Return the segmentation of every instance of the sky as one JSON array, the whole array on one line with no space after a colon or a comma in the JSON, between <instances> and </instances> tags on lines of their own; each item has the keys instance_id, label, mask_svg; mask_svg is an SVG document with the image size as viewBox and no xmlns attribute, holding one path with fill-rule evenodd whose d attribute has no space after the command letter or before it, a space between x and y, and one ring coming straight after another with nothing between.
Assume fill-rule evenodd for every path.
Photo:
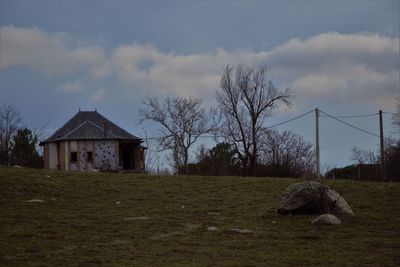
<instances>
[{"instance_id":1,"label":"sky","mask_svg":"<svg viewBox=\"0 0 400 267\"><path fill-rule=\"evenodd\" d=\"M278 88L290 88L293 98L291 107L279 107L266 122L265 126L276 124L317 108L336 116L371 114L379 111L394 112L396 97L400 96L400 58L399 54L400 0L370 0L334 1L300 0L264 1L250 0L158 1L90 0L80 1L40 0L34 1L0 0L0 104L12 104L20 112L27 127L39 127L48 122L47 129L48 134L60 127L79 110L96 110L123 128L139 136L157 134L155 125L138 123L138 111L146 97L157 96L161 98L179 96L201 98L206 108L216 106L215 95L224 66L242 64L253 66L267 65L270 78ZM378 150L378 137L356 130L327 117L321 117L320 124L321 161L327 168L351 164L351 148L357 147L367 150ZM281 131L289 130L302 136L312 143L315 139L315 114L311 114L276 128ZM357 118L342 118L347 122L373 133L379 134L378 116ZM396 134L390 123L390 114L384 114L384 135Z\"/></svg>"}]
</instances>

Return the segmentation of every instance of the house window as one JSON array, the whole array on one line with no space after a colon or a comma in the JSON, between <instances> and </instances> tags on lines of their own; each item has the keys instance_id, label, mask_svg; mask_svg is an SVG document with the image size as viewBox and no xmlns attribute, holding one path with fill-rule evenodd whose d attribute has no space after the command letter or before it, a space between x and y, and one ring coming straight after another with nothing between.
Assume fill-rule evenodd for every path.
<instances>
[{"instance_id":1,"label":"house window","mask_svg":"<svg viewBox=\"0 0 400 267\"><path fill-rule=\"evenodd\" d=\"M92 162L93 160L93 152L89 151L87 153L87 162Z\"/></svg>"},{"instance_id":2,"label":"house window","mask_svg":"<svg viewBox=\"0 0 400 267\"><path fill-rule=\"evenodd\" d=\"M71 162L77 162L77 152L71 152Z\"/></svg>"}]
</instances>

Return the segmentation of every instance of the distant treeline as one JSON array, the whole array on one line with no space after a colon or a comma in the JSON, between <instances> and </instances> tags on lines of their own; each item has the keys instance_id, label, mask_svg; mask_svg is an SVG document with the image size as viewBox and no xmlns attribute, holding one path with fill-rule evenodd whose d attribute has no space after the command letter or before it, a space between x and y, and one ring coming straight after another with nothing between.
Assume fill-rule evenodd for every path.
<instances>
[{"instance_id":1,"label":"distant treeline","mask_svg":"<svg viewBox=\"0 0 400 267\"><path fill-rule=\"evenodd\" d=\"M331 179L341 179L364 180L389 181L400 181L400 141L385 142L385 162L383 171L378 155L372 151L363 151L359 149L353 149L353 159L358 163L341 168L333 168L326 173L325 177Z\"/></svg>"},{"instance_id":2,"label":"distant treeline","mask_svg":"<svg viewBox=\"0 0 400 267\"><path fill-rule=\"evenodd\" d=\"M35 168L43 168L43 160L37 148L40 131L38 130L32 130L23 126L23 122L20 113L16 110L14 106L8 105L4 105L0 107L0 166L19 166Z\"/></svg>"}]
</instances>

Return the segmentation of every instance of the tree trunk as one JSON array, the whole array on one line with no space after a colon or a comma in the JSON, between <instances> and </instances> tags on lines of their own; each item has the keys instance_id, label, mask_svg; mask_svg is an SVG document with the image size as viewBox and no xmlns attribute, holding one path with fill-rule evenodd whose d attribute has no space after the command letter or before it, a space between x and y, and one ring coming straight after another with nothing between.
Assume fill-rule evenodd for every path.
<instances>
[{"instance_id":1,"label":"tree trunk","mask_svg":"<svg viewBox=\"0 0 400 267\"><path fill-rule=\"evenodd\" d=\"M255 166L256 161L256 157L253 155L250 156L250 160L249 167L248 176L254 176Z\"/></svg>"},{"instance_id":2,"label":"tree trunk","mask_svg":"<svg viewBox=\"0 0 400 267\"><path fill-rule=\"evenodd\" d=\"M184 175L188 174L188 150L189 149L185 148L184 155L184 163L183 170L183 174L186 174Z\"/></svg>"}]
</instances>

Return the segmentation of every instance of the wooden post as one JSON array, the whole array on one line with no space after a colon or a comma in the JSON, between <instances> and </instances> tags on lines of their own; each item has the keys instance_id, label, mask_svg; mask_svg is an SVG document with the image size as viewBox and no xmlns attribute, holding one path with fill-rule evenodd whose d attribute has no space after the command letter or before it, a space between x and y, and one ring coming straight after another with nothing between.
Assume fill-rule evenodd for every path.
<instances>
[{"instance_id":1,"label":"wooden post","mask_svg":"<svg viewBox=\"0 0 400 267\"><path fill-rule=\"evenodd\" d=\"M87 156L88 154L87 142L90 142L86 140L84 142L84 171L88 171L88 160Z\"/></svg>"},{"instance_id":2,"label":"wooden post","mask_svg":"<svg viewBox=\"0 0 400 267\"><path fill-rule=\"evenodd\" d=\"M49 165L49 143L45 143L44 146L43 159L44 157L44 168L48 169L50 168Z\"/></svg>"},{"instance_id":3,"label":"wooden post","mask_svg":"<svg viewBox=\"0 0 400 267\"><path fill-rule=\"evenodd\" d=\"M60 141L57 141L56 144L57 160L57 170L61 170L61 162L60 164L61 158L60 156L61 152Z\"/></svg>"},{"instance_id":4,"label":"wooden post","mask_svg":"<svg viewBox=\"0 0 400 267\"><path fill-rule=\"evenodd\" d=\"M96 144L94 140L92 142L92 150L93 158L92 165L92 169L97 169L96 156Z\"/></svg>"},{"instance_id":5,"label":"wooden post","mask_svg":"<svg viewBox=\"0 0 400 267\"><path fill-rule=\"evenodd\" d=\"M316 117L316 149L316 173L317 179L320 179L320 153L319 136L319 109L317 108L315 109Z\"/></svg>"},{"instance_id":6,"label":"wooden post","mask_svg":"<svg viewBox=\"0 0 400 267\"><path fill-rule=\"evenodd\" d=\"M119 140L115 140L114 144L115 162L116 170L119 170L123 168L120 168L120 155L119 148L120 150L119 146L120 142Z\"/></svg>"},{"instance_id":7,"label":"wooden post","mask_svg":"<svg viewBox=\"0 0 400 267\"><path fill-rule=\"evenodd\" d=\"M66 141L68 142L68 146L67 157L68 160L66 161L68 162L66 166L66 170L69 171L71 168L71 142L70 140Z\"/></svg>"},{"instance_id":8,"label":"wooden post","mask_svg":"<svg viewBox=\"0 0 400 267\"><path fill-rule=\"evenodd\" d=\"M78 140L76 141L77 145L77 166L79 173L81 170L81 163L80 165L81 161L80 163L81 159L81 155L80 144L81 141Z\"/></svg>"},{"instance_id":9,"label":"wooden post","mask_svg":"<svg viewBox=\"0 0 400 267\"><path fill-rule=\"evenodd\" d=\"M384 140L383 125L383 121L382 110L380 110L379 113L380 132L380 155L381 175L381 180L384 180L385 178L385 163L384 146Z\"/></svg>"}]
</instances>

